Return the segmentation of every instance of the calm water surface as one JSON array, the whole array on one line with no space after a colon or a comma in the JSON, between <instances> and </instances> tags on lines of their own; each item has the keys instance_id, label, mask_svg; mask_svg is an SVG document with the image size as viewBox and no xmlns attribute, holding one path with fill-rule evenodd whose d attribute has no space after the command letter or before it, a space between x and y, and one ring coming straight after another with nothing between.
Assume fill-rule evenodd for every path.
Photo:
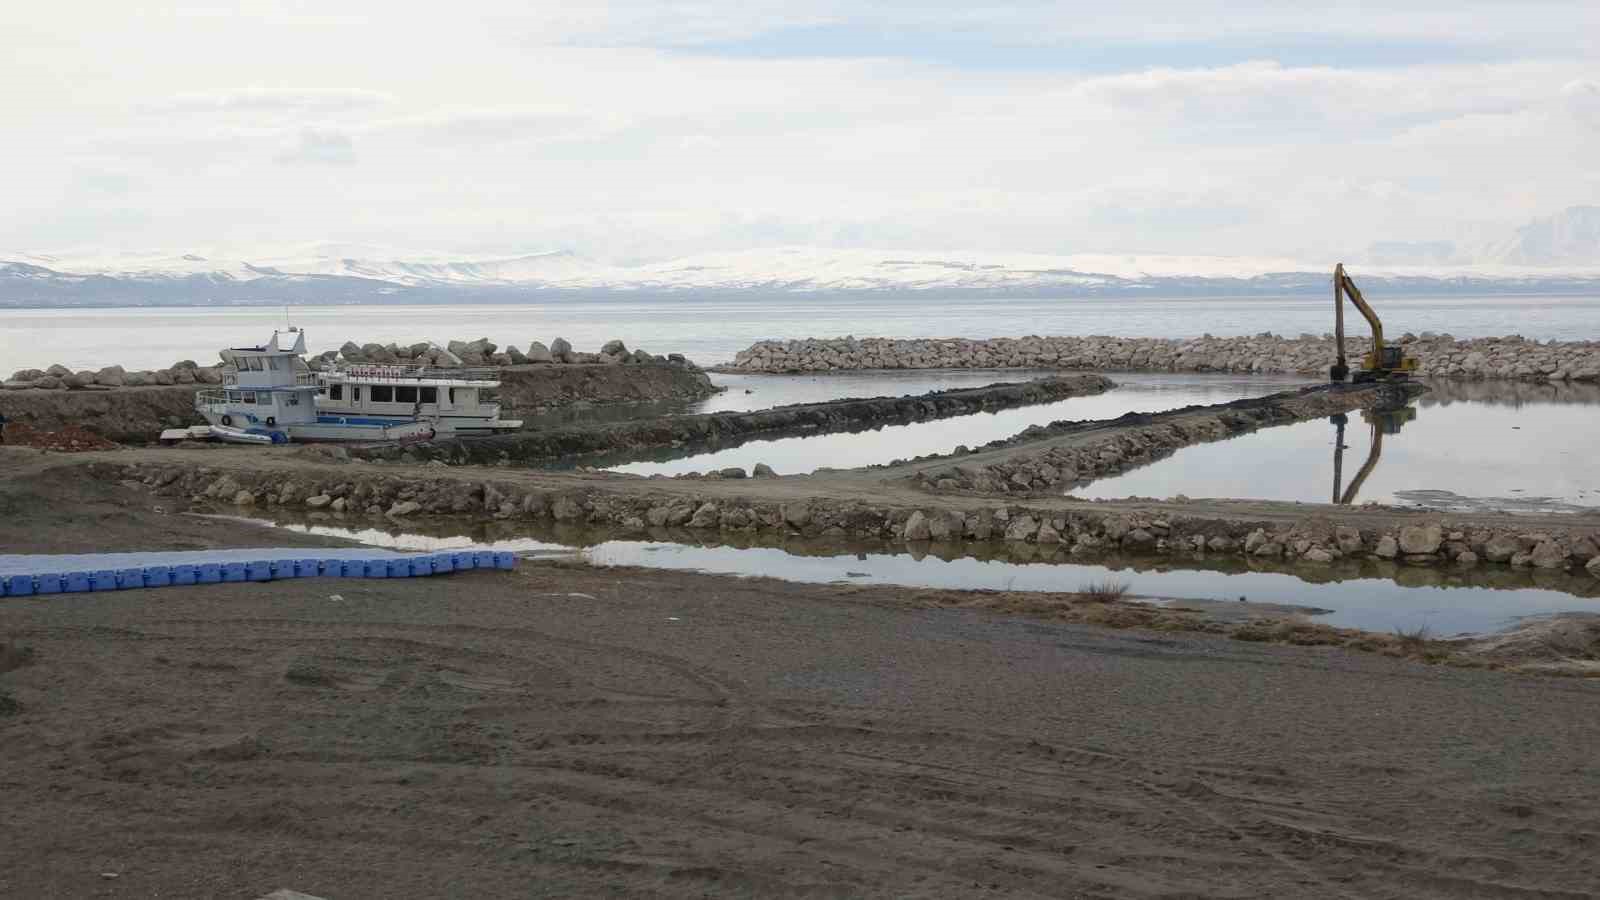
<instances>
[{"instance_id":1,"label":"calm water surface","mask_svg":"<svg viewBox=\"0 0 1600 900\"><path fill-rule=\"evenodd\" d=\"M958 300L905 297L874 299L806 298L781 295L737 300L569 300L530 304L302 306L288 308L287 320L308 330L312 352L336 348L346 340L410 343L487 336L501 345L565 337L579 350L593 351L612 337L656 353L680 352L703 364L726 361L757 340L814 337L970 337L1094 334L1164 337L1255 334L1266 330L1287 335L1330 331L1329 299L1317 297L1207 298L1095 298ZM283 307L209 308L8 309L0 329L0 377L16 369L62 363L75 369L120 364L131 368L167 366L180 359L214 362L218 348L261 341L286 322ZM1600 296L1372 297L1393 332L1446 331L1461 337L1519 333L1531 338L1591 339L1600 334Z\"/></svg>"},{"instance_id":2,"label":"calm water surface","mask_svg":"<svg viewBox=\"0 0 1600 900\"><path fill-rule=\"evenodd\" d=\"M1535 573L1499 573L1511 586L1491 587L1473 583L1468 575L1422 573L1439 579L1439 585L1406 585L1382 576L1315 582L1282 572L1233 572L1192 568L1165 562L1155 566L1045 562L1022 563L971 558L944 559L907 550L801 554L774 547L703 546L658 541L604 540L590 544L529 537L490 539L320 525L288 524L290 530L357 540L368 545L410 551L481 548L512 551L527 556L581 554L597 566L632 566L776 578L813 584L841 581L937 588L1072 592L1093 581L1127 581L1132 592L1146 597L1274 603L1305 607L1319 623L1379 631L1425 627L1437 635L1491 632L1513 624L1522 617L1569 611L1600 611L1600 600L1578 596L1535 583ZM1551 584L1576 586L1588 582L1552 579Z\"/></svg>"},{"instance_id":3,"label":"calm water surface","mask_svg":"<svg viewBox=\"0 0 1600 900\"><path fill-rule=\"evenodd\" d=\"M1066 419L1109 419L1134 411L1160 411L1196 404L1211 404L1268 394L1309 383L1295 376L1238 376L1232 375L1127 373L1112 375L1119 387L1107 393L1026 407L902 425L889 425L865 431L750 442L736 447L673 459L645 459L614 465L612 470L641 475L668 475L733 467L749 469L762 461L781 474L807 474L822 468L852 468L934 453L948 453L963 445L970 447L1013 436L1031 426ZM972 377L969 383L925 376L845 376L733 376L755 385L748 396L739 387L705 404L727 404L730 409L761 398L763 406L844 397L892 396L901 392L913 394L944 387L973 386L1030 378L1030 374L1013 372L953 373Z\"/></svg>"},{"instance_id":4,"label":"calm water surface","mask_svg":"<svg viewBox=\"0 0 1600 900\"><path fill-rule=\"evenodd\" d=\"M1342 431L1336 423L1322 419L1264 429L1224 441L1183 448L1164 461L1068 491L1083 498L1170 497L1181 493L1193 498L1243 498L1290 501L1393 504L1465 511L1493 509L1514 512L1600 512L1600 391L1589 385L1556 390L1537 386L1438 383L1431 394L1402 412L1384 414L1351 413Z\"/></svg>"}]
</instances>

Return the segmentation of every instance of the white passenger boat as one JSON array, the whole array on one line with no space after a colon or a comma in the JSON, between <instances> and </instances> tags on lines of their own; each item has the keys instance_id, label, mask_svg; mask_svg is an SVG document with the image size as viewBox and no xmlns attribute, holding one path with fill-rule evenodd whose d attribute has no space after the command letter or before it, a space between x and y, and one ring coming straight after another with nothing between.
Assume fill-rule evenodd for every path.
<instances>
[{"instance_id":1,"label":"white passenger boat","mask_svg":"<svg viewBox=\"0 0 1600 900\"><path fill-rule=\"evenodd\" d=\"M388 366L344 366L316 374L305 363L305 333L291 327L287 332L276 332L265 346L224 349L223 389L197 392L196 409L211 427L204 436L195 429L181 429L162 434L163 439L185 439L205 436L238 442L372 441L427 440L437 435L486 434L516 430L522 422L499 419L499 406L491 392L500 385L492 370ZM285 348L284 337L293 337Z\"/></svg>"}]
</instances>

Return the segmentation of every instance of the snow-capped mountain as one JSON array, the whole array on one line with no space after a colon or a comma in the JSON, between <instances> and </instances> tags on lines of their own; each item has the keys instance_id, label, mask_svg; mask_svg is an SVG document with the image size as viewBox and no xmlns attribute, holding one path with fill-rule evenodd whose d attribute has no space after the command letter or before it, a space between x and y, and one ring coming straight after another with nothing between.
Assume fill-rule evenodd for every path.
<instances>
[{"instance_id":1,"label":"snow-capped mountain","mask_svg":"<svg viewBox=\"0 0 1600 900\"><path fill-rule=\"evenodd\" d=\"M1325 292L1334 260L1167 255L967 253L790 247L701 254L669 261L627 266L610 264L559 251L488 257L422 255L369 246L326 244L246 256L223 251L103 255L0 253L0 306L191 305L319 302L495 300L550 295L938 294L967 296L1186 295L1275 295ZM1410 245L1350 262L1357 280L1394 292L1471 292L1600 291L1600 207L1575 207L1553 218L1532 223L1472 264L1441 262L1445 249L1431 254L1428 265L1392 265L1384 262L1415 257Z\"/></svg>"}]
</instances>

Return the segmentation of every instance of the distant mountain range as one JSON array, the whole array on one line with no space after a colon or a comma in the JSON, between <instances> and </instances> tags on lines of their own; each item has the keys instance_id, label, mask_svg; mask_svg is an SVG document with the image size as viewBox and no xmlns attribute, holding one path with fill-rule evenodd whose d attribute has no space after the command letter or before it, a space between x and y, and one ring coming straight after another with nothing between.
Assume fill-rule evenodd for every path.
<instances>
[{"instance_id":1,"label":"distant mountain range","mask_svg":"<svg viewBox=\"0 0 1600 900\"><path fill-rule=\"evenodd\" d=\"M191 254L93 257L0 252L0 307L238 305L313 303L500 301L556 296L606 297L902 294L971 297L1283 295L1326 293L1333 261L1227 257L1092 254L1065 255L924 253L795 247L708 254L636 266L609 265L562 251L492 258L432 258L348 245L319 245L299 253L246 259ZM1600 291L1600 207L1587 206L1533 222L1464 262L1449 241L1373 244L1363 265L1351 260L1357 281L1388 293L1572 293Z\"/></svg>"}]
</instances>

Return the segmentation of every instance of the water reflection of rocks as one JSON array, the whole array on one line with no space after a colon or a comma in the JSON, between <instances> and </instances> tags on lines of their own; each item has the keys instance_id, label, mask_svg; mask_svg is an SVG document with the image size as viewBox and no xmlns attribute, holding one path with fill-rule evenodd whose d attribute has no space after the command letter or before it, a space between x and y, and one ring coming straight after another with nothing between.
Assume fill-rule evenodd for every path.
<instances>
[{"instance_id":1,"label":"water reflection of rocks","mask_svg":"<svg viewBox=\"0 0 1600 900\"><path fill-rule=\"evenodd\" d=\"M1471 402L1510 406L1521 406L1527 404L1555 404L1600 405L1600 383L1556 382L1539 383L1498 380L1428 379L1425 382L1430 390L1418 402L1421 407L1446 406L1456 402Z\"/></svg>"}]
</instances>

